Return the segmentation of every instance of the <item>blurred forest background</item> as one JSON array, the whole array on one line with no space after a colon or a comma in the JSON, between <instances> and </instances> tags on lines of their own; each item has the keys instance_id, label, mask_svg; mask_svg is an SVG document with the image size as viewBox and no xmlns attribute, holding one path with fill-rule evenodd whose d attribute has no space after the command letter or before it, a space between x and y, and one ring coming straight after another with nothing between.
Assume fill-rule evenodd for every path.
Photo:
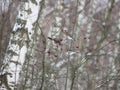
<instances>
[{"instance_id":1,"label":"blurred forest background","mask_svg":"<svg viewBox=\"0 0 120 90\"><path fill-rule=\"evenodd\" d=\"M41 33L40 35L36 29L35 34L35 43L34 56L32 61L26 60L21 71L20 76L19 84L17 86L17 90L120 90L120 0L46 0L43 8L43 12L40 17L39 22L41 29ZM22 0L0 0L0 68L3 62L8 44L10 39L10 35L13 29L20 6ZM45 39L46 43L41 40ZM42 89L40 89L41 87L42 85Z\"/></svg>"}]
</instances>

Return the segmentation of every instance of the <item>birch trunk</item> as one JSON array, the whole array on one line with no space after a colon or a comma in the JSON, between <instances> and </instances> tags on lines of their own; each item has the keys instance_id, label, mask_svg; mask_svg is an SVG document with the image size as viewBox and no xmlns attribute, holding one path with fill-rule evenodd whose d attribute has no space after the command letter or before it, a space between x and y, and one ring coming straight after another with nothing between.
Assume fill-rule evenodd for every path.
<instances>
[{"instance_id":1,"label":"birch trunk","mask_svg":"<svg viewBox=\"0 0 120 90\"><path fill-rule=\"evenodd\" d=\"M40 2L42 2L42 0L23 0L22 2L21 0L21 5L22 5L20 9L19 13L17 17L16 22L14 26L13 31L12 31L9 43L3 63L1 68L0 77L0 85L1 83L0 89L3 90L15 90L18 83L19 78L19 74L26 59L26 54L31 52L30 48L34 47L33 46L33 36L35 29L36 22L38 18L39 10L41 6L40 7Z\"/></svg>"}]
</instances>

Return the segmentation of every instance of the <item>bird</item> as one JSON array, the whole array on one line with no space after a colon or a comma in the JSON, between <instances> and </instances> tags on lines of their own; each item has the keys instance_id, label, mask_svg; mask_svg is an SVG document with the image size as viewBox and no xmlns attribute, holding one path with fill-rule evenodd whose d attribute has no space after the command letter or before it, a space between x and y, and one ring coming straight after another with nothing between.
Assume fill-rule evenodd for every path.
<instances>
[{"instance_id":1,"label":"bird","mask_svg":"<svg viewBox=\"0 0 120 90\"><path fill-rule=\"evenodd\" d=\"M56 38L54 39L50 37L47 38L51 40L52 40L57 44L61 45L62 39L60 38L61 39Z\"/></svg>"}]
</instances>

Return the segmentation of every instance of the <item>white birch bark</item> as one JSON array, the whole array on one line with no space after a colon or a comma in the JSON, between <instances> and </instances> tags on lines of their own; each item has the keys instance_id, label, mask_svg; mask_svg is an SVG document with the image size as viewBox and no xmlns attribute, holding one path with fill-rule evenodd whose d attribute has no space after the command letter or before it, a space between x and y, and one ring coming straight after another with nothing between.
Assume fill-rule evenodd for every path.
<instances>
[{"instance_id":1,"label":"white birch bark","mask_svg":"<svg viewBox=\"0 0 120 90\"><path fill-rule=\"evenodd\" d=\"M17 84L18 84L19 76L19 74L26 59L26 54L30 52L30 50L29 50L32 46L33 41L33 37L32 37L34 33L35 29L34 27L37 20L40 7L40 4L41 0L24 0L22 1L21 2L22 6L21 7L18 15L16 21L15 25L13 29L13 31L11 35L8 47L6 53L1 70L0 75L1 85L0 89L3 90L13 90L15 89Z\"/></svg>"}]
</instances>

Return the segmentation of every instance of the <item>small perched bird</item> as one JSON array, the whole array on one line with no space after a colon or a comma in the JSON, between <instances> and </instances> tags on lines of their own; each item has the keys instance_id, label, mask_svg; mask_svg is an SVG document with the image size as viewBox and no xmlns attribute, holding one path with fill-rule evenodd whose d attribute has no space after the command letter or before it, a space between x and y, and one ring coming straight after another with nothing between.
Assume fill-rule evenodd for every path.
<instances>
[{"instance_id":1,"label":"small perched bird","mask_svg":"<svg viewBox=\"0 0 120 90\"><path fill-rule=\"evenodd\" d=\"M57 44L61 45L62 39L58 39L56 38L54 39L50 37L47 38L51 40L52 40Z\"/></svg>"}]
</instances>

